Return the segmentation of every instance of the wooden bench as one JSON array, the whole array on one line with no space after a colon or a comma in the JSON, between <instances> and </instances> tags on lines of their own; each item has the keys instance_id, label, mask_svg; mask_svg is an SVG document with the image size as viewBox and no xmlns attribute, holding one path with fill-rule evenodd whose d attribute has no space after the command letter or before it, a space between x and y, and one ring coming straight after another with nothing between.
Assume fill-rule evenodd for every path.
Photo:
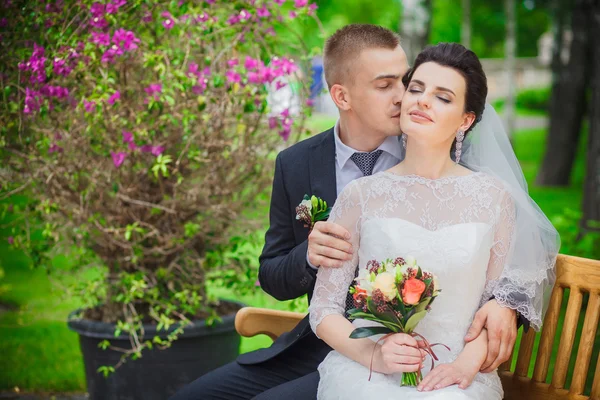
<instances>
[{"instance_id":1,"label":"wooden bench","mask_svg":"<svg viewBox=\"0 0 600 400\"><path fill-rule=\"evenodd\" d=\"M557 277L541 332L536 334L531 328L526 335L520 331L521 341L517 357L515 368L511 369L512 359L501 365L499 369L505 393L505 399L512 400L522 399L543 400L600 400L600 356L592 360L593 347L596 337L600 337L598 329L600 313L600 261L592 260L559 254L556 267ZM239 311L236 317L235 326L240 335L247 337L264 334L274 340L284 332L291 330L306 314L248 307ZM582 316L584 319L570 388L564 389L570 360L572 356L578 323ZM558 323L565 290L569 290L567 308L561 333L557 331ZM595 370L590 396L583 395L589 368L595 365ZM556 357L553 373L548 377L550 362L553 352ZM587 297L587 310L584 317L581 313L584 296ZM534 356L536 336L540 336L539 346ZM533 357L534 362L533 371L529 372Z\"/></svg>"}]
</instances>

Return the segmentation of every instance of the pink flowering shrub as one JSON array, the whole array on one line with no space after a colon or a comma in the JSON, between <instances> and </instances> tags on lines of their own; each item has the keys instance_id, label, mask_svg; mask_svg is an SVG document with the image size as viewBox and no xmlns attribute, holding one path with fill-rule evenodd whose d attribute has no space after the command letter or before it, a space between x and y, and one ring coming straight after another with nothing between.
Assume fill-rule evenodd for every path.
<instances>
[{"instance_id":1,"label":"pink flowering shrub","mask_svg":"<svg viewBox=\"0 0 600 400\"><path fill-rule=\"evenodd\" d=\"M45 226L44 239L65 250L67 244L91 250L106 270L100 282L86 283L82 291L89 304L84 316L117 324L118 329L136 338L129 353L138 356L141 349L151 346L152 337L138 340L142 322L153 322L164 328L199 317L215 317L217 308L206 291L207 278L216 267L206 260L206 253L228 241L234 231L250 224L239 214L255 204L256 198L271 182L274 149L282 146L292 132L300 133L307 110L294 117L287 109L279 115L270 115L266 89L277 90L285 86L281 79L296 80L308 56L300 42L296 52L277 54L280 43L273 27L284 25L291 18L314 16L315 5L304 1L245 0L197 1L124 0L27 2L0 0L0 14L16 17L0 21L0 58L9 65L8 73L2 73L1 88L9 106L0 112L2 137L0 149L18 176L30 184L28 189L39 202ZM28 40L9 36L19 23ZM166 347L176 335L158 343ZM11 244L24 243L17 237L11 237Z\"/></svg>"}]
</instances>

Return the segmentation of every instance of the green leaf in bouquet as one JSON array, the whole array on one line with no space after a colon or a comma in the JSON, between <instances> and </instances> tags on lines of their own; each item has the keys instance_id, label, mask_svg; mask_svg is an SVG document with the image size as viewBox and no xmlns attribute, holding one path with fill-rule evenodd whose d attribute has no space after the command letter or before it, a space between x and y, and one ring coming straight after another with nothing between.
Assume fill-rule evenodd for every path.
<instances>
[{"instance_id":1,"label":"green leaf in bouquet","mask_svg":"<svg viewBox=\"0 0 600 400\"><path fill-rule=\"evenodd\" d=\"M356 312L351 315L350 314L348 318L352 320L357 319L361 319L376 322L383 325L391 331L394 332L403 332L403 327L385 320L383 320L369 313L360 312Z\"/></svg>"},{"instance_id":2,"label":"green leaf in bouquet","mask_svg":"<svg viewBox=\"0 0 600 400\"><path fill-rule=\"evenodd\" d=\"M432 297L428 297L420 302L415 308L415 311L418 312L425 310L426 310L426 308L430 303L432 299Z\"/></svg>"},{"instance_id":3,"label":"green leaf in bouquet","mask_svg":"<svg viewBox=\"0 0 600 400\"><path fill-rule=\"evenodd\" d=\"M418 279L422 279L423 273L421 267L419 266L417 270L416 278Z\"/></svg>"},{"instance_id":4,"label":"green leaf in bouquet","mask_svg":"<svg viewBox=\"0 0 600 400\"><path fill-rule=\"evenodd\" d=\"M413 332L419 322L426 316L427 312L425 311L421 311L413 314L408 320L405 326L405 333L409 333Z\"/></svg>"},{"instance_id":5,"label":"green leaf in bouquet","mask_svg":"<svg viewBox=\"0 0 600 400\"><path fill-rule=\"evenodd\" d=\"M394 332L385 327L360 327L362 328L357 328L350 334L350 338L365 338L379 334L383 334L394 333Z\"/></svg>"},{"instance_id":6,"label":"green leaf in bouquet","mask_svg":"<svg viewBox=\"0 0 600 400\"><path fill-rule=\"evenodd\" d=\"M372 299L368 299L367 304L369 311L376 317L380 320L393 325L398 329L403 330L403 324L401 320L390 310L382 313L377 311L377 306L373 303Z\"/></svg>"}]
</instances>

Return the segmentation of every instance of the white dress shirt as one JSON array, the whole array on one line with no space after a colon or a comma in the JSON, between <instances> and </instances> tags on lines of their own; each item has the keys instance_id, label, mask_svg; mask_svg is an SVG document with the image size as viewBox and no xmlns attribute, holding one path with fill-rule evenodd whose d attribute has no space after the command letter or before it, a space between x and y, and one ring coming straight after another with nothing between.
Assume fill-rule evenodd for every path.
<instances>
[{"instance_id":1,"label":"white dress shirt","mask_svg":"<svg viewBox=\"0 0 600 400\"><path fill-rule=\"evenodd\" d=\"M355 163L351 160L351 156L358 151L348 146L341 141L339 134L339 119L335 125L334 130L335 146L336 168L336 174L337 196L341 193L347 184L356 179L363 177L363 174ZM387 170L398 164L401 160L402 154L401 142L398 136L392 136L386 138L382 144L375 150L384 150L377 160L373 169L373 174ZM308 259L308 251L307 253L307 262L310 267L316 269L317 267L313 266Z\"/></svg>"}]
</instances>

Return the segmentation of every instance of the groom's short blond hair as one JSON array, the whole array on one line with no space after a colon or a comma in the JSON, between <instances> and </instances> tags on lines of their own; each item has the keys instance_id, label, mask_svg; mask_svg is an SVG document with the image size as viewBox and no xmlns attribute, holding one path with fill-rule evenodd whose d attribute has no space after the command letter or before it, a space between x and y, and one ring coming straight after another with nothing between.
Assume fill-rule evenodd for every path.
<instances>
[{"instance_id":1,"label":"groom's short blond hair","mask_svg":"<svg viewBox=\"0 0 600 400\"><path fill-rule=\"evenodd\" d=\"M352 64L356 62L361 52L368 49L380 48L393 50L400 45L400 38L399 34L380 26L368 24L350 24L336 31L332 36L328 38L325 44L323 58L325 78L329 88L335 84L352 83Z\"/></svg>"}]
</instances>

